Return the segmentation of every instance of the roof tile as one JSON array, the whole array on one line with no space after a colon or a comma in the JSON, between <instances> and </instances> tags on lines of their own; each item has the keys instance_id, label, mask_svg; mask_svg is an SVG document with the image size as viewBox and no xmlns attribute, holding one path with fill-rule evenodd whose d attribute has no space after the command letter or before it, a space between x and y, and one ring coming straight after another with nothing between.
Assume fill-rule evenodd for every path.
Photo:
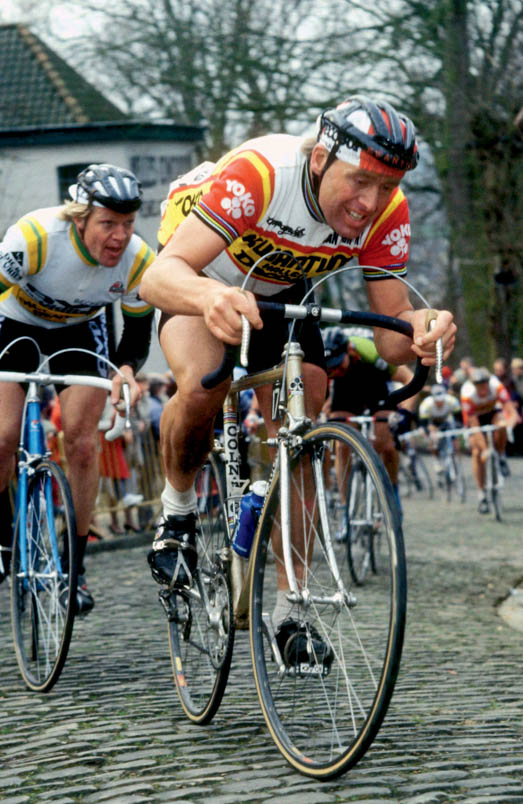
<instances>
[{"instance_id":1,"label":"roof tile","mask_svg":"<svg viewBox=\"0 0 523 804\"><path fill-rule=\"evenodd\" d=\"M80 123L120 121L129 118L47 46L25 26L20 24L0 25L0 129L11 129L20 127Z\"/></svg>"}]
</instances>

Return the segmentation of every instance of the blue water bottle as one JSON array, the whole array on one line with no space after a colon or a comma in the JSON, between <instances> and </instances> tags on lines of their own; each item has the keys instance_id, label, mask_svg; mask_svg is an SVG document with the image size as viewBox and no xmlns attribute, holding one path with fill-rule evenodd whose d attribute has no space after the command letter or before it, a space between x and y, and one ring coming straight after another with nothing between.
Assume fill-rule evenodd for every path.
<instances>
[{"instance_id":1,"label":"blue water bottle","mask_svg":"<svg viewBox=\"0 0 523 804\"><path fill-rule=\"evenodd\" d=\"M264 481L256 481L250 487L250 491L242 497L237 525L233 536L232 547L237 554L244 558L249 558L250 552L258 519L260 514L267 488L267 483Z\"/></svg>"}]
</instances>

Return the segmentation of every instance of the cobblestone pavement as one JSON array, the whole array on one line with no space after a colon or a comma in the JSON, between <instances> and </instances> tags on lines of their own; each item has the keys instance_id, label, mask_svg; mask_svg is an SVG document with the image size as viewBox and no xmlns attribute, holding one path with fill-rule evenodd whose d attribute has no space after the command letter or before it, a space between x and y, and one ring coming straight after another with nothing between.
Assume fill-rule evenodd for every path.
<instances>
[{"instance_id":1,"label":"cobblestone pavement","mask_svg":"<svg viewBox=\"0 0 523 804\"><path fill-rule=\"evenodd\" d=\"M76 623L72 647L61 679L51 693L43 697L26 691L19 676L10 640L7 584L0 585L0 800L5 804L48 801L117 804L156 802L231 804L238 802L276 802L284 804L321 804L325 802L424 804L431 802L498 803L523 802L523 634L499 617L497 605L523 577L523 460L511 459L512 475L506 486L506 523L476 513L475 491L465 503L407 499L404 505L409 575L409 601L407 635L400 674L389 712L378 736L365 757L342 778L325 784L301 777L283 761L269 737L257 701L247 658L247 634L239 633L227 693L211 726L192 726L181 713L171 678L166 626L145 561L146 543L125 549L93 551L88 560L88 577L97 605L89 617Z\"/></svg>"}]
</instances>

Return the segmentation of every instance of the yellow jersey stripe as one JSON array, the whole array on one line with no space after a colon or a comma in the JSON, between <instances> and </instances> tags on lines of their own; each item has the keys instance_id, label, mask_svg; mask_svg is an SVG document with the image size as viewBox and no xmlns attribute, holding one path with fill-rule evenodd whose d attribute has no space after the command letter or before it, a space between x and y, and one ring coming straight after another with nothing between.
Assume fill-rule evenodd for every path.
<instances>
[{"instance_id":1,"label":"yellow jersey stripe","mask_svg":"<svg viewBox=\"0 0 523 804\"><path fill-rule=\"evenodd\" d=\"M154 260L154 254L149 246L144 242L136 256L130 271L130 279L128 283L127 292L129 292L135 288L139 283L145 270Z\"/></svg>"},{"instance_id":2,"label":"yellow jersey stripe","mask_svg":"<svg viewBox=\"0 0 523 804\"><path fill-rule=\"evenodd\" d=\"M375 221L366 238L365 243L366 243L370 240L377 229L396 209L403 201L405 197L402 191L399 188L392 199L389 202L386 208L379 218Z\"/></svg>"},{"instance_id":3,"label":"yellow jersey stripe","mask_svg":"<svg viewBox=\"0 0 523 804\"><path fill-rule=\"evenodd\" d=\"M26 242L28 251L29 273L30 275L38 273L42 268L46 261L47 257L47 233L40 223L34 218L23 218L18 225Z\"/></svg>"}]
</instances>

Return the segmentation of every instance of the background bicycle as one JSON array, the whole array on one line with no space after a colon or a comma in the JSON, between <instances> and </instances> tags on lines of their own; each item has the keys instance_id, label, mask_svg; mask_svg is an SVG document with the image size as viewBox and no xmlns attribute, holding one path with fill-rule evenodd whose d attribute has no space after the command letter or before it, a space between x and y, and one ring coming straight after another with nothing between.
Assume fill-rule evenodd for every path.
<instances>
[{"instance_id":1,"label":"background bicycle","mask_svg":"<svg viewBox=\"0 0 523 804\"><path fill-rule=\"evenodd\" d=\"M422 454L422 450L426 442L426 433L421 427L398 436L398 440L401 445L398 479L400 491L400 497L409 497L414 494L422 494L432 499L434 495L434 485L428 468Z\"/></svg>"},{"instance_id":2,"label":"background bicycle","mask_svg":"<svg viewBox=\"0 0 523 804\"><path fill-rule=\"evenodd\" d=\"M500 455L494 444L494 432L507 425L500 424L489 424L478 427L469 427L464 430L465 436L468 439L471 434L479 432L483 433L487 441L487 453L484 457L485 475L485 482L484 489L488 507L492 507L497 521L501 522L503 509L502 504L502 493L504 485L504 474L501 468L500 461ZM513 437L511 431L508 429L508 435L510 441Z\"/></svg>"},{"instance_id":3,"label":"background bicycle","mask_svg":"<svg viewBox=\"0 0 523 804\"><path fill-rule=\"evenodd\" d=\"M438 484L444 488L447 501L450 502L454 492L462 503L466 500L466 482L462 464L462 457L460 452L457 448L457 440L463 436L463 428L450 428L444 429L437 433L433 433L430 437L440 442L438 454L438 464L437 468Z\"/></svg>"},{"instance_id":4,"label":"background bicycle","mask_svg":"<svg viewBox=\"0 0 523 804\"><path fill-rule=\"evenodd\" d=\"M19 669L27 686L33 691L48 692L58 680L66 659L71 638L76 610L77 575L75 514L69 485L61 467L50 458L41 418L41 390L51 384L92 386L111 391L111 380L81 375L57 375L38 370L32 373L0 371L0 382L28 384L20 434L16 476L16 500L13 524L13 536L10 575L11 620L13 637ZM124 417L118 417L117 426L107 433L108 438L117 437L124 427ZM126 390L127 420L129 415L128 394Z\"/></svg>"}]
</instances>

